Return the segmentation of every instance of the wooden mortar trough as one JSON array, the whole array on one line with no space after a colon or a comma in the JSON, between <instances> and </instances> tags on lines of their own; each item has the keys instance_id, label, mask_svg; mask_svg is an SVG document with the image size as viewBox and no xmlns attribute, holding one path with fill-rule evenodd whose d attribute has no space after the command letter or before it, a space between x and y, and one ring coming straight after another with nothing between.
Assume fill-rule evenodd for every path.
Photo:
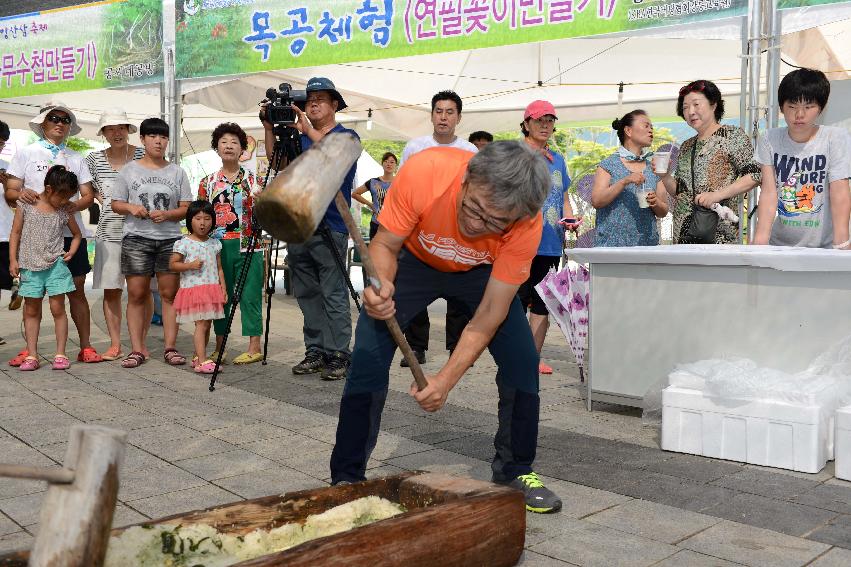
<instances>
[{"instance_id":1,"label":"wooden mortar trough","mask_svg":"<svg viewBox=\"0 0 851 567\"><path fill-rule=\"evenodd\" d=\"M291 522L302 522L309 516L362 497L375 495L400 504L408 510L400 515L330 536L309 541L287 550L234 564L239 567L268 567L275 566L302 567L362 566L449 567L509 567L518 562L524 546L526 513L522 492L487 482L429 472L409 472L355 484L321 488L259 498L149 521L143 524L208 524L225 533L244 535L256 529L272 529ZM29 551L0 555L0 567L26 567ZM113 530L113 536L124 532L122 528Z\"/></svg>"}]
</instances>

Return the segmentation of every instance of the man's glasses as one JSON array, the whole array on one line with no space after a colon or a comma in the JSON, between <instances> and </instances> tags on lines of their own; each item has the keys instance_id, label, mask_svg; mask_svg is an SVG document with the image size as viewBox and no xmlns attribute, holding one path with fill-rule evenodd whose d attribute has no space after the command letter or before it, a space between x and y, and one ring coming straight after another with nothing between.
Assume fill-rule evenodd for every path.
<instances>
[{"instance_id":1,"label":"man's glasses","mask_svg":"<svg viewBox=\"0 0 851 567\"><path fill-rule=\"evenodd\" d=\"M693 82L686 85L679 90L679 96L682 97L686 95L691 92L702 92L706 87L706 83L702 80L700 81Z\"/></svg>"},{"instance_id":2,"label":"man's glasses","mask_svg":"<svg viewBox=\"0 0 851 567\"><path fill-rule=\"evenodd\" d=\"M46 118L46 120L52 123L57 124L61 123L67 125L71 125L72 121L71 117L67 116L61 116L53 114L49 114Z\"/></svg>"},{"instance_id":3,"label":"man's glasses","mask_svg":"<svg viewBox=\"0 0 851 567\"><path fill-rule=\"evenodd\" d=\"M501 234L505 234L510 229L514 222L495 221L494 219L484 216L482 212L468 204L467 199L466 190L461 204L463 212L471 218L482 223L484 227L489 231Z\"/></svg>"},{"instance_id":4,"label":"man's glasses","mask_svg":"<svg viewBox=\"0 0 851 567\"><path fill-rule=\"evenodd\" d=\"M545 117L531 119L532 122L535 122L542 125L553 125L556 123L556 119L552 117L544 116Z\"/></svg>"},{"instance_id":5,"label":"man's glasses","mask_svg":"<svg viewBox=\"0 0 851 567\"><path fill-rule=\"evenodd\" d=\"M326 104L330 104L332 98L326 97L318 97L314 98L306 98L306 105L317 104L315 105Z\"/></svg>"}]
</instances>

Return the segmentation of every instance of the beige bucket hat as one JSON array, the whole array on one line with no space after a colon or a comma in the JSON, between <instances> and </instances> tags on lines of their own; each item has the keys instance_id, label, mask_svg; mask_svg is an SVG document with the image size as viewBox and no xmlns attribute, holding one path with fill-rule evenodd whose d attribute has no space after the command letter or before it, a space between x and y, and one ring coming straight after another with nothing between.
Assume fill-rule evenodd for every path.
<instances>
[{"instance_id":1,"label":"beige bucket hat","mask_svg":"<svg viewBox=\"0 0 851 567\"><path fill-rule=\"evenodd\" d=\"M116 107L105 110L102 114L99 121L97 135L103 135L103 128L107 126L127 125L130 134L137 132L137 128L128 118L125 110L119 107Z\"/></svg>"},{"instance_id":2,"label":"beige bucket hat","mask_svg":"<svg viewBox=\"0 0 851 567\"><path fill-rule=\"evenodd\" d=\"M48 115L51 111L58 110L66 113L70 117L72 121L69 132L69 137L78 134L82 130L78 124L74 112L63 103L57 100L44 103L39 110L39 114L29 121L30 128L41 138L45 137L42 125Z\"/></svg>"}]
</instances>

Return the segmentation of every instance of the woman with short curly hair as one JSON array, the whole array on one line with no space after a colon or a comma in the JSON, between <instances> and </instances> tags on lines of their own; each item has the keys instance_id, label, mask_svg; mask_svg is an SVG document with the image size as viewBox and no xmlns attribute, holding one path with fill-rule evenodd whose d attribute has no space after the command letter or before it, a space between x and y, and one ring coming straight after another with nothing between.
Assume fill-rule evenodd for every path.
<instances>
[{"instance_id":1,"label":"woman with short curly hair","mask_svg":"<svg viewBox=\"0 0 851 567\"><path fill-rule=\"evenodd\" d=\"M247 245L253 230L252 217L255 196L259 191L254 174L240 166L239 159L242 152L248 149L248 139L243 129L235 123L223 123L216 127L212 134L211 146L222 160L222 169L204 178L199 185L198 199L210 201L214 206L216 229L213 236L222 240L221 261L224 272L229 302L225 305L225 314L229 312L236 284L246 261L250 262L243 286L240 302L242 335L249 337L248 350L234 358L233 364L249 364L262 360L260 337L262 330L263 249L259 244L249 256ZM226 330L227 318L214 320L214 331L216 335L216 351L209 357L216 360Z\"/></svg>"}]
</instances>

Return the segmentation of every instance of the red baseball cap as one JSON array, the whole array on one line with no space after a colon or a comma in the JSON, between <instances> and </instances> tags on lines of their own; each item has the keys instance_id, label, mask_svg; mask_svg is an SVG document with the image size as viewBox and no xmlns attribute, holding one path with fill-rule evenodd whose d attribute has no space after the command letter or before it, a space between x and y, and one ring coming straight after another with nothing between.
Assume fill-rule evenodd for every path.
<instances>
[{"instance_id":1,"label":"red baseball cap","mask_svg":"<svg viewBox=\"0 0 851 567\"><path fill-rule=\"evenodd\" d=\"M535 100L529 104L526 108L524 116L524 120L529 118L538 119L546 115L551 115L556 118L557 118L555 107L550 102L542 100Z\"/></svg>"}]
</instances>

